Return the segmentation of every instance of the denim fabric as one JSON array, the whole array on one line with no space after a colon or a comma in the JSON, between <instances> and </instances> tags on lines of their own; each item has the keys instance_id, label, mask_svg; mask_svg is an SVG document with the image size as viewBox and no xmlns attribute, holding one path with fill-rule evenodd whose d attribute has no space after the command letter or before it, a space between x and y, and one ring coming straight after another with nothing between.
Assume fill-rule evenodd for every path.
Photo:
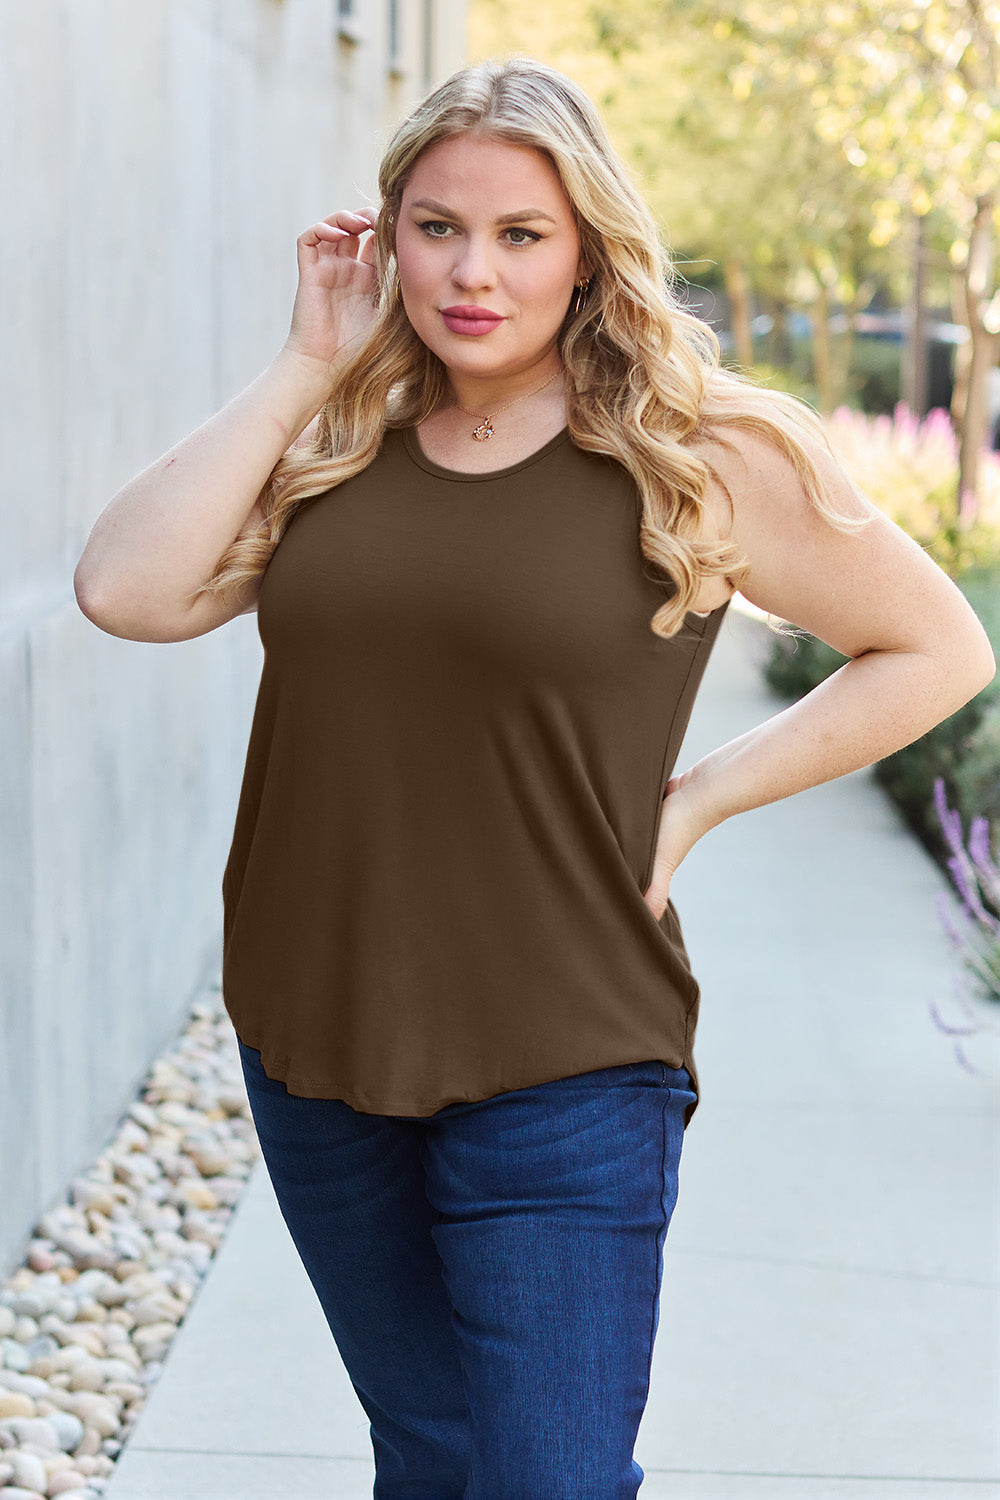
<instances>
[{"instance_id":1,"label":"denim fabric","mask_svg":"<svg viewBox=\"0 0 1000 1500\"><path fill-rule=\"evenodd\" d=\"M693 1101L688 1072L654 1061L615 1066L444 1108L423 1118L362 1114L340 1100L297 1097L265 1074L258 1051L239 1041L240 1055L263 1158L289 1231L370 1425L376 1472L373 1500L634 1500L644 1474L631 1455L646 1400L658 1313L664 1239L676 1199L685 1107Z\"/></svg>"}]
</instances>

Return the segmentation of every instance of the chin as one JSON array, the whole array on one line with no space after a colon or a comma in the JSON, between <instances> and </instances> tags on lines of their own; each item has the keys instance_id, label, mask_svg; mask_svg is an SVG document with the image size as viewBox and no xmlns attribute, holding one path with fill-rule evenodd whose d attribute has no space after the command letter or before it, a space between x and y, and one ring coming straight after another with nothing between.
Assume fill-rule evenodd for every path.
<instances>
[{"instance_id":1,"label":"chin","mask_svg":"<svg viewBox=\"0 0 1000 1500\"><path fill-rule=\"evenodd\" d=\"M518 359L517 351L506 350L501 353L474 347L478 341L470 337L464 340L458 337L453 342L445 343L423 339L428 348L448 367L471 372L485 372L505 367Z\"/></svg>"}]
</instances>

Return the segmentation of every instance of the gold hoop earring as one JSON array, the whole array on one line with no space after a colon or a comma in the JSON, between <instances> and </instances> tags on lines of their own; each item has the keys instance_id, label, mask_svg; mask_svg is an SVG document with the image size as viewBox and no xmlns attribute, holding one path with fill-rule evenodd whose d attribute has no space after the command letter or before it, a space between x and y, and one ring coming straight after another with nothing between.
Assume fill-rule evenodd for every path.
<instances>
[{"instance_id":1,"label":"gold hoop earring","mask_svg":"<svg viewBox=\"0 0 1000 1500\"><path fill-rule=\"evenodd\" d=\"M586 297L590 282L590 278L585 276L575 287L575 294L571 310L574 315L578 314L586 301Z\"/></svg>"}]
</instances>

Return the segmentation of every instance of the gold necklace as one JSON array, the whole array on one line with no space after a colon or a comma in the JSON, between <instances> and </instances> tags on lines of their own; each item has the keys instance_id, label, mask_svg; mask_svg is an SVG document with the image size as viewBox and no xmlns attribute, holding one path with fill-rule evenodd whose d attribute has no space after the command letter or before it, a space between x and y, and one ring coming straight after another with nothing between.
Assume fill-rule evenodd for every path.
<instances>
[{"instance_id":1,"label":"gold necklace","mask_svg":"<svg viewBox=\"0 0 1000 1500\"><path fill-rule=\"evenodd\" d=\"M478 441L485 441L494 435L491 416L485 416L480 419L479 424L472 432L471 436ZM546 388L562 371L558 369L552 377L534 391L530 391L494 411L496 415L519 401ZM480 414L472 413L463 408L456 402L456 408L468 415L477 416Z\"/></svg>"}]
</instances>

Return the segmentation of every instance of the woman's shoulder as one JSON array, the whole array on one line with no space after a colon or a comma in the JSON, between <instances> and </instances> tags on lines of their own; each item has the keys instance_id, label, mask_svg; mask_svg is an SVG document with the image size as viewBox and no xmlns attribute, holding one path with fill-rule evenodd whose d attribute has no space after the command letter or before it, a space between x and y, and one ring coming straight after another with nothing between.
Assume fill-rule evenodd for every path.
<instances>
[{"instance_id":1,"label":"woman's shoulder","mask_svg":"<svg viewBox=\"0 0 1000 1500\"><path fill-rule=\"evenodd\" d=\"M751 482L756 476L780 477L794 466L779 442L770 434L757 428L729 423L705 423L700 424L683 442L683 447L697 456L724 482L731 481ZM810 458L822 451L822 445L813 439L806 448ZM797 440L802 444L802 437L796 433Z\"/></svg>"},{"instance_id":2,"label":"woman's shoulder","mask_svg":"<svg viewBox=\"0 0 1000 1500\"><path fill-rule=\"evenodd\" d=\"M712 509L762 505L768 506L809 505L808 491L811 486L823 492L828 501L851 512L857 510L858 491L820 431L777 424L777 433L754 425L727 423L701 425L683 444L707 465L709 476L704 499Z\"/></svg>"}]
</instances>

